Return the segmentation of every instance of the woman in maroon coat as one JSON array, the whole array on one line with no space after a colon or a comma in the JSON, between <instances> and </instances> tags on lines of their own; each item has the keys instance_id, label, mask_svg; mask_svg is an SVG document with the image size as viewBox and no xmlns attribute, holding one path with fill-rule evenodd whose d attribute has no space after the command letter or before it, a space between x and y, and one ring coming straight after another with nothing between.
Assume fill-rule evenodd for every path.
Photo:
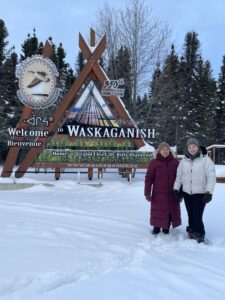
<instances>
[{"instance_id":1,"label":"woman in maroon coat","mask_svg":"<svg viewBox=\"0 0 225 300\"><path fill-rule=\"evenodd\" d=\"M158 234L162 228L164 233L168 235L171 222L173 227L177 227L181 224L180 207L180 203L176 199L173 194L173 187L176 176L176 173L178 165L178 160L174 158L167 143L163 142L158 146L156 158L149 163L145 179L145 196L147 201L151 202L150 220L150 224L154 226L152 233L154 234Z\"/></svg>"}]
</instances>

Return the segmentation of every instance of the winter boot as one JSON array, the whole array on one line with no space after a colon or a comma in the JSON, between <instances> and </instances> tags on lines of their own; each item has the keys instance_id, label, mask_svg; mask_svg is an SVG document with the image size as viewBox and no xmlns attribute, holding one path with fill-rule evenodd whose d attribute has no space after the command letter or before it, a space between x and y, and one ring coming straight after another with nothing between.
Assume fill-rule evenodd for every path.
<instances>
[{"instance_id":1,"label":"winter boot","mask_svg":"<svg viewBox=\"0 0 225 300\"><path fill-rule=\"evenodd\" d=\"M152 234L155 235L159 234L160 232L160 227L153 227Z\"/></svg>"},{"instance_id":2,"label":"winter boot","mask_svg":"<svg viewBox=\"0 0 225 300\"><path fill-rule=\"evenodd\" d=\"M188 234L190 239L191 239L195 238L193 236L193 232L194 232L193 228L192 228L188 226L187 225L186 230Z\"/></svg>"},{"instance_id":3,"label":"winter boot","mask_svg":"<svg viewBox=\"0 0 225 300\"><path fill-rule=\"evenodd\" d=\"M171 223L169 221L168 227L165 229L164 227L162 230L164 234L169 234L169 231Z\"/></svg>"},{"instance_id":4,"label":"winter boot","mask_svg":"<svg viewBox=\"0 0 225 300\"><path fill-rule=\"evenodd\" d=\"M192 236L194 236L191 238L195 239L198 243L204 242L205 234L203 233L193 232Z\"/></svg>"}]
</instances>

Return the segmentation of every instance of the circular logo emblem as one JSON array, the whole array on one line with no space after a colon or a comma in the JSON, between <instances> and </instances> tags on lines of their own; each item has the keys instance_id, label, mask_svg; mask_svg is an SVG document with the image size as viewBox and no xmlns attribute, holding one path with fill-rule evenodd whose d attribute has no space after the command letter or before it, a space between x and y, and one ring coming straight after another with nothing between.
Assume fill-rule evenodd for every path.
<instances>
[{"instance_id":1,"label":"circular logo emblem","mask_svg":"<svg viewBox=\"0 0 225 300\"><path fill-rule=\"evenodd\" d=\"M17 92L18 97L23 104L30 107L34 109L42 109L47 108L54 104L57 99L59 95L59 90L56 86L56 79L59 75L56 67L51 60L40 55L36 55L28 58L24 61L18 66L16 71L16 75L19 80L19 89Z\"/></svg>"}]
</instances>

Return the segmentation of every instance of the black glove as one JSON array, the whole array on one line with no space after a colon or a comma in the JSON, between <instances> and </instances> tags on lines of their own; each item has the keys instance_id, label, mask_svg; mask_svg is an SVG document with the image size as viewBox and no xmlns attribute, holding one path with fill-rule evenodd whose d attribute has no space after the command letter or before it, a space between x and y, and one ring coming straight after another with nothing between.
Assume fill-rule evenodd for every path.
<instances>
[{"instance_id":1,"label":"black glove","mask_svg":"<svg viewBox=\"0 0 225 300\"><path fill-rule=\"evenodd\" d=\"M208 192L206 192L203 197L202 200L205 204L209 203L212 199L212 194L211 194Z\"/></svg>"},{"instance_id":2,"label":"black glove","mask_svg":"<svg viewBox=\"0 0 225 300\"><path fill-rule=\"evenodd\" d=\"M177 190L173 190L173 196L177 202L181 202L182 200L182 198L179 191Z\"/></svg>"}]
</instances>

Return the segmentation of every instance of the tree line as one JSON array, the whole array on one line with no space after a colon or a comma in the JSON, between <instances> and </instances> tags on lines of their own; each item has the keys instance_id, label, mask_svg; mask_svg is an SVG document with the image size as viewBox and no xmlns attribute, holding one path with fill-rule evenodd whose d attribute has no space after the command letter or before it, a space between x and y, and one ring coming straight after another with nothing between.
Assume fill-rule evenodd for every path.
<instances>
[{"instance_id":1,"label":"tree line","mask_svg":"<svg viewBox=\"0 0 225 300\"><path fill-rule=\"evenodd\" d=\"M156 137L153 141L149 141L156 146L162 140L166 141L171 145L177 146L179 152L183 151L187 137L194 136L200 140L201 144L207 146L214 144L225 144L225 55L223 58L218 80L213 79L212 69L209 61L202 58L200 50L200 41L196 32L188 32L185 37L182 56L177 55L174 44L171 48L170 52L165 58L162 64L157 65L149 82L148 91L142 95L138 95L135 107L135 114L133 111L131 96L132 92L131 67L131 61L129 57L129 50L126 46L119 49L115 60L110 60L108 68L108 73L111 78L125 78L125 92L124 103L140 128L155 128L156 132Z\"/></svg>"},{"instance_id":2,"label":"tree line","mask_svg":"<svg viewBox=\"0 0 225 300\"><path fill-rule=\"evenodd\" d=\"M169 45L170 35L170 30L167 24L155 16L142 0L132 0L129 5L116 10L107 3L98 11L96 26L100 36L106 31L109 42L106 55L108 75L114 79L125 77L125 96L123 100L127 108L139 127L156 128L156 138L149 142L155 146L162 140L167 141L170 145L177 146L178 152L182 152L185 146L185 140L192 135L199 139L201 144L207 146L214 144L225 144L225 56L223 57L219 76L217 80L213 77L212 67L209 60L204 60L201 54L200 40L196 31L188 32L184 35L183 52L179 56L174 45Z\"/></svg>"},{"instance_id":3,"label":"tree line","mask_svg":"<svg viewBox=\"0 0 225 300\"><path fill-rule=\"evenodd\" d=\"M225 56L223 57L219 76L217 80L213 77L210 61L204 59L201 54L200 41L197 32L187 32L184 38L183 53L179 56L174 45L169 46L170 29L167 24L156 18L142 0L131 0L127 6L116 10L106 3L98 10L95 27L97 35L101 37L105 33L107 38L107 48L100 62L110 79L117 79L124 78L125 95L122 99L126 108L136 123L141 128L155 128L157 137L149 142L155 146L162 140L166 141L173 146L177 146L179 152L183 150L187 137L194 136L205 146L212 144L225 144ZM8 48L8 32L4 21L0 19L0 131L1 135L0 144L0 161L3 162L7 154L6 135L6 128L16 126L21 112L22 106L16 95L18 84L15 74L16 65L34 54L42 54L43 42L39 41L35 29L32 35L29 34L21 46L21 55L16 54L14 47ZM75 59L75 71L66 61L66 53L61 44L55 45L52 38L49 38L53 47L53 61L58 68L63 89L65 94L85 64L85 60L80 51Z\"/></svg>"}]
</instances>

